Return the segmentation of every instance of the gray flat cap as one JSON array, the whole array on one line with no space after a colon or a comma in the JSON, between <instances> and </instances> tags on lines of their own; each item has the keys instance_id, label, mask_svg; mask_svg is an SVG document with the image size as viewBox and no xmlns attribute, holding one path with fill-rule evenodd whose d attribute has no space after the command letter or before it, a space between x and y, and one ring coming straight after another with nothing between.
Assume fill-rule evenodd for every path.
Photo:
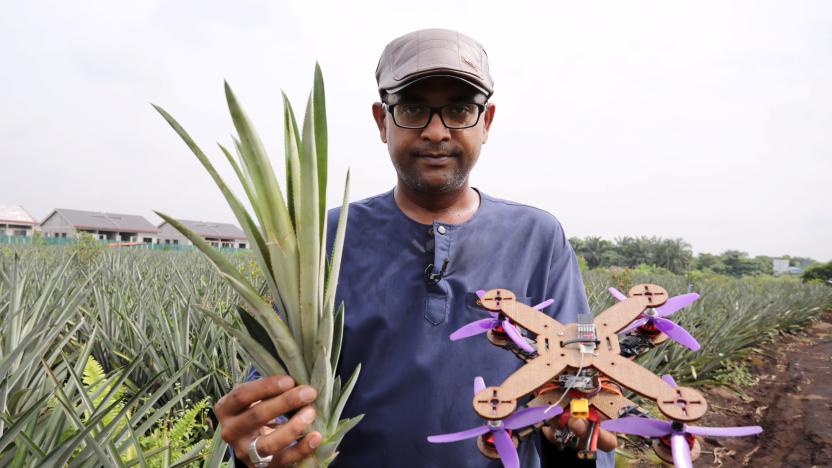
<instances>
[{"instance_id":1,"label":"gray flat cap","mask_svg":"<svg viewBox=\"0 0 832 468\"><path fill-rule=\"evenodd\" d=\"M376 78L380 95L387 93L395 93L421 79L434 76L448 76L462 80L489 96L493 94L494 83L489 71L487 54L481 44L469 37L456 31L441 29L427 29L409 33L394 40L386 46L380 58L376 72Z\"/></svg>"}]
</instances>

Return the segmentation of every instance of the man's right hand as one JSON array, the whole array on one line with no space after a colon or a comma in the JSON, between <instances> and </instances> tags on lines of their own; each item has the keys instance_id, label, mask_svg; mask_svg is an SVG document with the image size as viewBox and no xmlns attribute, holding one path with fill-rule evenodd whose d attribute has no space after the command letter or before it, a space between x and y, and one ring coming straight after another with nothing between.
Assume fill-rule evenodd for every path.
<instances>
[{"instance_id":1,"label":"man's right hand","mask_svg":"<svg viewBox=\"0 0 832 468\"><path fill-rule=\"evenodd\" d=\"M257 437L257 452L261 457L274 456L269 468L286 466L300 461L314 451L321 444L322 436L319 432L311 432L298 441L315 418L315 410L310 404L317 396L315 389L307 385L295 386L294 380L288 376L270 376L238 385L216 403L214 410L221 426L221 436L234 450L237 457L249 466L253 466L249 458L249 444ZM298 410L287 423L276 425L270 423L277 417L286 414L294 410ZM291 446L296 440L297 444Z\"/></svg>"}]
</instances>

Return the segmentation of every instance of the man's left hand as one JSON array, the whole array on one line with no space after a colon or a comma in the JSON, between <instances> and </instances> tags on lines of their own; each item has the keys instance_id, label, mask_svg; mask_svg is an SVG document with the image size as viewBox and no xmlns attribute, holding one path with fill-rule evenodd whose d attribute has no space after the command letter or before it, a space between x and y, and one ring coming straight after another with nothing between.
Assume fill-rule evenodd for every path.
<instances>
[{"instance_id":1,"label":"man's left hand","mask_svg":"<svg viewBox=\"0 0 832 468\"><path fill-rule=\"evenodd\" d=\"M589 433L590 425L588 420L582 418L570 417L567 422L567 426L568 430L580 438L582 446L591 433ZM617 446L617 438L615 434L600 427L597 429L600 431L597 443L597 448L608 452L614 450ZM542 431L545 437L551 442L555 443L555 432L561 428L560 423L560 418L553 418L548 425L543 426Z\"/></svg>"}]
</instances>

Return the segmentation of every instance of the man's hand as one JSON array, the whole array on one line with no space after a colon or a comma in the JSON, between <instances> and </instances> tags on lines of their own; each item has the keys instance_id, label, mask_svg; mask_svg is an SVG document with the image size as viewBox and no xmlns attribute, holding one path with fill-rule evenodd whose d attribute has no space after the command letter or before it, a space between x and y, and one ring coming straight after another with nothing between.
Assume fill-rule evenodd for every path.
<instances>
[{"instance_id":1,"label":"man's hand","mask_svg":"<svg viewBox=\"0 0 832 468\"><path fill-rule=\"evenodd\" d=\"M586 441L589 436L590 423L585 419L570 416L567 422L567 426L568 430L578 436L583 446ZM617 438L615 434L599 427L600 434L598 435L597 448L608 452L614 450L617 446ZM555 443L555 432L561 428L560 423L560 418L554 418L550 421L550 425L544 425L542 431L545 437L551 442Z\"/></svg>"},{"instance_id":2,"label":"man's hand","mask_svg":"<svg viewBox=\"0 0 832 468\"><path fill-rule=\"evenodd\" d=\"M234 450L237 458L252 466L249 456L249 446L254 437L259 437L256 448L261 457L274 456L270 467L282 467L298 462L313 452L321 444L322 436L319 432L311 432L291 446L305 432L316 416L315 409L309 404L316 398L317 394L314 388L307 385L297 386L290 376L271 376L240 384L218 401L214 408L222 429L221 436ZM299 410L287 423L278 425L270 424L276 417L286 414L294 410Z\"/></svg>"}]
</instances>

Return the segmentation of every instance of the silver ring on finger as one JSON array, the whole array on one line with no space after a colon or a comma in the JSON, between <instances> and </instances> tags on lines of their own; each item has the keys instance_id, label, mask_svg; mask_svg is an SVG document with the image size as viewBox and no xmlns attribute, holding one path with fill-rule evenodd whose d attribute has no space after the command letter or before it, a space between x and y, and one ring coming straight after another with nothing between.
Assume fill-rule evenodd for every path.
<instances>
[{"instance_id":1,"label":"silver ring on finger","mask_svg":"<svg viewBox=\"0 0 832 468\"><path fill-rule=\"evenodd\" d=\"M272 462L273 456L269 455L265 457L260 456L257 450L256 445L259 435L251 440L249 447L249 459L255 467L260 468L265 468Z\"/></svg>"}]
</instances>

